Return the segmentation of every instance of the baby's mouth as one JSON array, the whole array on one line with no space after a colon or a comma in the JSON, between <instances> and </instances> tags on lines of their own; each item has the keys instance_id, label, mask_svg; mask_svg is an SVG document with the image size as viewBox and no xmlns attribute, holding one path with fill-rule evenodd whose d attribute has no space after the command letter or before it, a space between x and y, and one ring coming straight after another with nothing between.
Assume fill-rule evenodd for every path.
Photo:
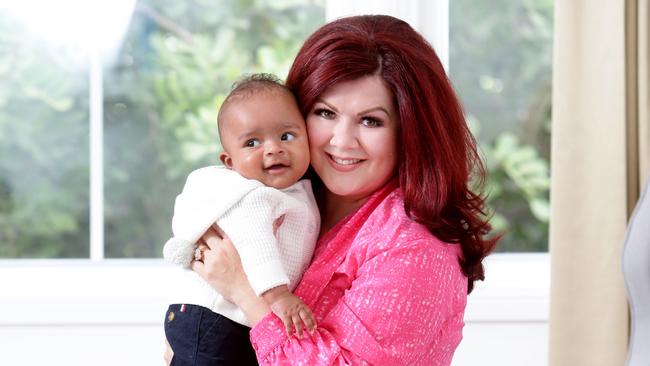
<instances>
[{"instance_id":1,"label":"baby's mouth","mask_svg":"<svg viewBox=\"0 0 650 366\"><path fill-rule=\"evenodd\" d=\"M273 164L266 167L263 169L270 173L280 172L290 167L288 166L290 165L279 163L277 164Z\"/></svg>"}]
</instances>

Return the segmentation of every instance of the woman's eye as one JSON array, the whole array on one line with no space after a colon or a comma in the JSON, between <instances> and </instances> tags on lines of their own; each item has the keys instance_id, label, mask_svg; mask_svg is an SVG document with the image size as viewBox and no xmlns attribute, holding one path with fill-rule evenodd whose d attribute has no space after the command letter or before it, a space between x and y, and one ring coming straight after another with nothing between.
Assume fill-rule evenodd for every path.
<instances>
[{"instance_id":1,"label":"woman's eye","mask_svg":"<svg viewBox=\"0 0 650 366\"><path fill-rule=\"evenodd\" d=\"M284 133L283 135L282 133L281 140L284 141L290 141L295 139L297 137L292 133Z\"/></svg>"},{"instance_id":2,"label":"woman's eye","mask_svg":"<svg viewBox=\"0 0 650 366\"><path fill-rule=\"evenodd\" d=\"M331 119L334 117L334 113L331 111L327 109L320 108L315 110L315 114L323 118L327 119Z\"/></svg>"},{"instance_id":3,"label":"woman's eye","mask_svg":"<svg viewBox=\"0 0 650 366\"><path fill-rule=\"evenodd\" d=\"M256 147L260 145L260 141L256 139L251 139L246 141L244 146L247 147Z\"/></svg>"},{"instance_id":4,"label":"woman's eye","mask_svg":"<svg viewBox=\"0 0 650 366\"><path fill-rule=\"evenodd\" d=\"M364 126L373 128L374 127L378 127L382 126L382 122L374 118L368 117L364 117L361 122Z\"/></svg>"}]
</instances>

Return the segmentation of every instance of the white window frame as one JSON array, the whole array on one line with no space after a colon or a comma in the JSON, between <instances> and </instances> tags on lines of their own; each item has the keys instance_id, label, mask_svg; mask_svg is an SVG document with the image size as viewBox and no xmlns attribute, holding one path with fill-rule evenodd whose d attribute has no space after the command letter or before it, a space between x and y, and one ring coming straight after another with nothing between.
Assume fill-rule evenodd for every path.
<instances>
[{"instance_id":1,"label":"white window frame","mask_svg":"<svg viewBox=\"0 0 650 366\"><path fill-rule=\"evenodd\" d=\"M3 310L0 314L0 326L17 326L83 324L156 324L160 322L160 315L168 303L167 299L169 289L174 287L180 270L158 259L106 259L98 262L86 260L28 260L0 260L0 302ZM485 260L486 282L477 282L473 293L469 296L465 317L466 323L523 322L546 322L548 318L548 302L550 283L550 270L548 253L502 253L490 256ZM45 305L48 310L42 312Z\"/></svg>"},{"instance_id":2,"label":"white window frame","mask_svg":"<svg viewBox=\"0 0 650 366\"><path fill-rule=\"evenodd\" d=\"M448 70L449 52L449 0L375 0L371 1L363 0L326 0L326 21L330 21L340 17L367 14L381 14L394 16L407 22L415 29L419 31L432 45L446 70Z\"/></svg>"},{"instance_id":3,"label":"white window frame","mask_svg":"<svg viewBox=\"0 0 650 366\"><path fill-rule=\"evenodd\" d=\"M104 220L103 109L103 75L100 55L97 51L92 53L90 65L90 145L91 179L90 258L78 260L55 259L33 260L12 259L0 261L0 303L5 311L0 312L0 325L69 324L91 323L96 324L139 324L150 322L159 323L160 312L152 311L164 303L165 291L174 280L174 269L159 259L105 259ZM548 305L550 282L550 261L548 253L498 253L486 259L486 282L477 284L475 291L468 299L466 322L522 321L546 322L548 318ZM397 16L408 21L430 39L443 63L448 68L448 33L448 0L418 1L378 0L372 2L357 0L327 0L327 19L351 14L380 13ZM56 310L44 312L38 310L43 303Z\"/></svg>"},{"instance_id":4,"label":"white window frame","mask_svg":"<svg viewBox=\"0 0 650 366\"><path fill-rule=\"evenodd\" d=\"M103 152L104 148L103 133L103 101L104 97L103 92L103 75L102 58L100 50L94 46L90 53L89 88L90 142L90 234L89 242L90 261L100 261L104 259L105 248L104 245L104 159Z\"/></svg>"}]
</instances>

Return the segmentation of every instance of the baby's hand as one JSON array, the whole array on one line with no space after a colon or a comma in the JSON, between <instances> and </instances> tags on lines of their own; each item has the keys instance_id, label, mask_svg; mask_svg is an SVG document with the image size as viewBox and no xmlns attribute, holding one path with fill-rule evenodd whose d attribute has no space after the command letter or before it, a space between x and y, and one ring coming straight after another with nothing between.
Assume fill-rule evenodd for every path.
<instances>
[{"instance_id":1,"label":"baby's hand","mask_svg":"<svg viewBox=\"0 0 650 366\"><path fill-rule=\"evenodd\" d=\"M283 285L269 290L262 294L265 301L270 305L271 309L282 321L286 327L287 336L291 336L292 330L295 327L298 338L302 338L303 332L303 324L310 333L315 329L316 323L311 311L302 301L302 300L291 293L286 285Z\"/></svg>"}]
</instances>

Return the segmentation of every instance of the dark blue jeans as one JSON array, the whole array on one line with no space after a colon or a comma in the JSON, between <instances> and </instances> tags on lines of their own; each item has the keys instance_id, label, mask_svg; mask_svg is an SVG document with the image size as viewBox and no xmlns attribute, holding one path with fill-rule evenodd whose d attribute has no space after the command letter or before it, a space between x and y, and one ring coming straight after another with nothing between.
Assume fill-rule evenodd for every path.
<instances>
[{"instance_id":1,"label":"dark blue jeans","mask_svg":"<svg viewBox=\"0 0 650 366\"><path fill-rule=\"evenodd\" d=\"M165 320L165 333L168 341L173 351L172 366L258 365L255 353L250 342L249 335L250 328L235 322L202 306L195 305L171 304L168 309Z\"/></svg>"}]
</instances>

